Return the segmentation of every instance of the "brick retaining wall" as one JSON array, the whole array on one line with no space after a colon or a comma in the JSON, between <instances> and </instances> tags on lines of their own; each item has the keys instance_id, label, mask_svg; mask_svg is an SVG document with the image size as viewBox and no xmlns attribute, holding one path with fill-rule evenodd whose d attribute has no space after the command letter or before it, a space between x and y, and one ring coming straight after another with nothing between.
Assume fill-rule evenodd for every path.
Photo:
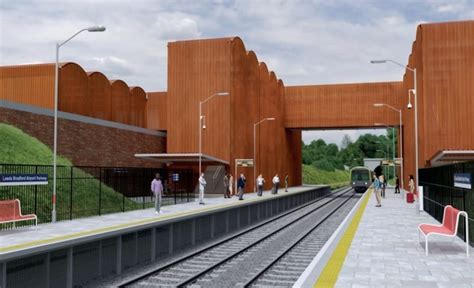
<instances>
[{"instance_id":1,"label":"brick retaining wall","mask_svg":"<svg viewBox=\"0 0 474 288\"><path fill-rule=\"evenodd\" d=\"M102 166L133 167L146 167L150 168L162 166L158 162L147 160L138 159L133 155L136 153L166 153L166 137L162 137L154 135L76 121L58 118L58 154L62 155L69 159L77 166ZM34 113L0 107L0 123L5 123L15 126L49 146L52 150L53 146L53 117Z\"/></svg>"}]
</instances>

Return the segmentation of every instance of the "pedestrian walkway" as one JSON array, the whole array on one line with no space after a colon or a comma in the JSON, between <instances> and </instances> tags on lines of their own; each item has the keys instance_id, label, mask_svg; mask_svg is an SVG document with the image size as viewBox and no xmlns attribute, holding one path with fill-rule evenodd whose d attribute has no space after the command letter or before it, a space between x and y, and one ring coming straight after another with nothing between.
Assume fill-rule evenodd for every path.
<instances>
[{"instance_id":1,"label":"pedestrian walkway","mask_svg":"<svg viewBox=\"0 0 474 288\"><path fill-rule=\"evenodd\" d=\"M244 201L238 201L237 196L227 200L223 196L215 197L206 197L205 200L206 205L198 205L197 199L193 202L164 206L161 209L163 214L155 214L154 208L120 213L109 214L54 223L49 223L31 227L26 227L10 230L0 231L0 259L3 254L28 248L40 246L75 239L82 237L105 233L144 224L162 221L167 221L179 217L187 216L197 213L245 204L251 201L258 201L266 199L270 197L283 197L289 194L312 190L316 187L323 187L320 185L313 185L311 186L304 186L290 187L288 193L284 193L284 188L279 190L278 195L271 195L269 191L265 191L262 197L257 197L256 193L246 193L244 196Z\"/></svg>"},{"instance_id":2,"label":"pedestrian walkway","mask_svg":"<svg viewBox=\"0 0 474 288\"><path fill-rule=\"evenodd\" d=\"M433 217L424 212L417 213L414 204L407 204L400 194L394 194L392 189L387 189L386 198L382 200L382 208L375 207L376 203L374 195L372 194L359 224L358 229L348 251L335 286L340 288L347 287L467 287L474 287L474 257L467 258L465 251L465 242L458 238L452 240L444 237L430 236L430 245L429 256L425 256L424 245L419 242L417 226L421 223L438 223Z\"/></svg>"}]
</instances>

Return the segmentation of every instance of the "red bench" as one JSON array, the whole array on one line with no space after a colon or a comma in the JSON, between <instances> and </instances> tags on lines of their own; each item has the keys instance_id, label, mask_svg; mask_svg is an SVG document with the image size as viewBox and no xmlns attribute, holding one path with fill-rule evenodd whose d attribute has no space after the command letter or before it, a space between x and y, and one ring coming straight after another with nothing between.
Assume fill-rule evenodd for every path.
<instances>
[{"instance_id":1,"label":"red bench","mask_svg":"<svg viewBox=\"0 0 474 288\"><path fill-rule=\"evenodd\" d=\"M37 226L37 216L33 214L26 215L22 215L21 210L20 201L17 199L13 200L6 200L0 201L0 224L7 223L13 223L14 228L16 222L34 220Z\"/></svg>"},{"instance_id":2,"label":"red bench","mask_svg":"<svg viewBox=\"0 0 474 288\"><path fill-rule=\"evenodd\" d=\"M468 219L468 215L465 211L461 211L455 208L450 205L444 207L443 221L441 225L425 224L419 224L418 229L425 237L425 252L428 257L428 237L431 235L438 235L448 237L456 237L460 217L462 214L465 218L466 248L466 255L469 256L469 236Z\"/></svg>"}]
</instances>

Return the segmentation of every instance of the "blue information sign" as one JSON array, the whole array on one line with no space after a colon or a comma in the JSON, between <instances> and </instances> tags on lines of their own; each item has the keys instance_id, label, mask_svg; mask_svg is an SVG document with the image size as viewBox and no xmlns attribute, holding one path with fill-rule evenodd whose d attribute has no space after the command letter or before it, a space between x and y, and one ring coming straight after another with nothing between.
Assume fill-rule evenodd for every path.
<instances>
[{"instance_id":1,"label":"blue information sign","mask_svg":"<svg viewBox=\"0 0 474 288\"><path fill-rule=\"evenodd\" d=\"M47 185L48 183L48 174L0 174L0 186L10 186L31 185Z\"/></svg>"},{"instance_id":2,"label":"blue information sign","mask_svg":"<svg viewBox=\"0 0 474 288\"><path fill-rule=\"evenodd\" d=\"M456 187L468 189L472 189L472 184L471 186L472 180L472 178L470 173L455 173L454 176L454 186Z\"/></svg>"},{"instance_id":3,"label":"blue information sign","mask_svg":"<svg viewBox=\"0 0 474 288\"><path fill-rule=\"evenodd\" d=\"M173 173L172 176L172 181L174 182L178 182L179 180L179 173Z\"/></svg>"}]
</instances>

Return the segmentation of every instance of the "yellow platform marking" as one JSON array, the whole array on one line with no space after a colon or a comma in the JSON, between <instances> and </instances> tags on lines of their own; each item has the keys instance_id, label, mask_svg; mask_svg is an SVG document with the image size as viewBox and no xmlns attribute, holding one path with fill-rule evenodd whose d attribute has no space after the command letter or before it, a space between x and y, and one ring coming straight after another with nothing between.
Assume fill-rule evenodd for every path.
<instances>
[{"instance_id":1,"label":"yellow platform marking","mask_svg":"<svg viewBox=\"0 0 474 288\"><path fill-rule=\"evenodd\" d=\"M227 203L210 207L182 212L173 213L156 217L139 220L91 230L87 230L55 237L48 238L2 247L0 247L0 254L3 254L7 252L29 248L37 246L44 245L67 240L109 232L115 231L120 229L129 228L140 225L152 223L158 223L173 218L182 217L199 213L211 211L233 206L237 207L240 204L250 203L260 201L264 199L268 199L270 197L257 197L241 202L237 202ZM305 191L284 192L284 194L272 195L272 198L279 198L289 194L308 191L304 190ZM198 205L196 201L196 205Z\"/></svg>"},{"instance_id":2,"label":"yellow platform marking","mask_svg":"<svg viewBox=\"0 0 474 288\"><path fill-rule=\"evenodd\" d=\"M366 194L364 199L361 205L358 209L352 220L338 244L331 257L321 273L317 281L314 285L314 287L334 287L336 283L344 262L346 256L359 225L361 219L366 207L370 197L372 193L372 188Z\"/></svg>"}]
</instances>

